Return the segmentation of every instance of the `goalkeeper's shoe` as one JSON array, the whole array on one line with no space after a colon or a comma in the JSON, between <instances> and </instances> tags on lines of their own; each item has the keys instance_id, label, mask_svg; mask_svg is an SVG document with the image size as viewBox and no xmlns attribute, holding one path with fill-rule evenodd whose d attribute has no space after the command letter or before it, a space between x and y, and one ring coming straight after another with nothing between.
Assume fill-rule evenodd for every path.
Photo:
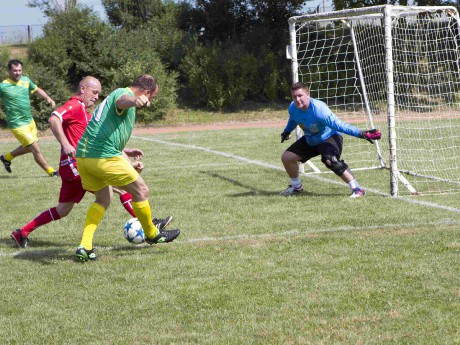
<instances>
[{"instance_id":1,"label":"goalkeeper's shoe","mask_svg":"<svg viewBox=\"0 0 460 345\"><path fill-rule=\"evenodd\" d=\"M180 230L178 229L174 229L172 230L160 230L160 233L156 237L151 239L152 238L145 237L145 241L149 244L154 244L171 242L175 239L180 235Z\"/></svg>"},{"instance_id":2,"label":"goalkeeper's shoe","mask_svg":"<svg viewBox=\"0 0 460 345\"><path fill-rule=\"evenodd\" d=\"M298 188L296 188L291 185L289 185L285 190L280 193L280 195L286 196L297 195L301 194L303 192L303 188L302 187Z\"/></svg>"},{"instance_id":3,"label":"goalkeeper's shoe","mask_svg":"<svg viewBox=\"0 0 460 345\"><path fill-rule=\"evenodd\" d=\"M6 160L3 155L0 155L0 159L4 166L7 172L10 173L12 172L11 167L11 161Z\"/></svg>"},{"instance_id":4,"label":"goalkeeper's shoe","mask_svg":"<svg viewBox=\"0 0 460 345\"><path fill-rule=\"evenodd\" d=\"M351 194L350 198L356 198L364 196L366 193L364 189L358 188L354 188L353 191L352 196Z\"/></svg>"},{"instance_id":5,"label":"goalkeeper's shoe","mask_svg":"<svg viewBox=\"0 0 460 345\"><path fill-rule=\"evenodd\" d=\"M75 255L78 260L86 262L87 261L91 260L93 261L97 259L97 256L93 249L89 250L86 250L83 245L79 245L78 247Z\"/></svg>"},{"instance_id":6,"label":"goalkeeper's shoe","mask_svg":"<svg viewBox=\"0 0 460 345\"><path fill-rule=\"evenodd\" d=\"M162 230L167 226L169 225L173 218L172 216L169 216L163 219L159 218L153 218L152 221L155 226L161 231Z\"/></svg>"},{"instance_id":7,"label":"goalkeeper's shoe","mask_svg":"<svg viewBox=\"0 0 460 345\"><path fill-rule=\"evenodd\" d=\"M54 171L53 173L48 176L52 177L59 177L60 176L59 171Z\"/></svg>"},{"instance_id":8,"label":"goalkeeper's shoe","mask_svg":"<svg viewBox=\"0 0 460 345\"><path fill-rule=\"evenodd\" d=\"M12 232L10 237L14 240L16 245L21 248L25 248L28 246L29 240L27 237L28 236L22 236L21 230L19 229L16 230Z\"/></svg>"}]
</instances>

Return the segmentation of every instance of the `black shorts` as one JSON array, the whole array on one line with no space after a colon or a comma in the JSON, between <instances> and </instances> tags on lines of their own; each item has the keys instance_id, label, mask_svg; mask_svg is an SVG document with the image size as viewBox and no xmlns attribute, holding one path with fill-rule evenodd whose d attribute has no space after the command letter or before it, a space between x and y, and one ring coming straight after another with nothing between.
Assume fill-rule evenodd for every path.
<instances>
[{"instance_id":1,"label":"black shorts","mask_svg":"<svg viewBox=\"0 0 460 345\"><path fill-rule=\"evenodd\" d=\"M300 162L304 163L314 157L321 155L321 157L325 156L335 156L339 160L342 152L343 140L342 135L335 134L327 139L323 142L318 145L314 146L308 145L306 141L305 136L303 136L285 150L296 154L301 157Z\"/></svg>"}]
</instances>

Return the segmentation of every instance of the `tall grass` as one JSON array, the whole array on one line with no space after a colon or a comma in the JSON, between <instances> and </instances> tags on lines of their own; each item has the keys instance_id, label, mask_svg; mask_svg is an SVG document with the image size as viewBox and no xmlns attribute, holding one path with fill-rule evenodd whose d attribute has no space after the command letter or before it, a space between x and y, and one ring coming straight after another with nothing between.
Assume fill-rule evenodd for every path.
<instances>
[{"instance_id":1,"label":"tall grass","mask_svg":"<svg viewBox=\"0 0 460 345\"><path fill-rule=\"evenodd\" d=\"M175 133L131 138L130 146L144 149L146 168L142 174L150 188L150 201L155 216L174 215L173 225L183 230L181 236L173 243L153 246L129 244L122 236L123 223L130 217L117 200L113 201L96 233L95 245L100 260L83 264L75 261L73 255L80 240L85 212L94 198L89 193L68 217L38 229L30 235L30 247L24 250L13 247L9 239L10 232L57 203L60 181L45 176L29 155L13 160L13 173L0 172L2 238L0 242L1 278L0 339L7 344L302 344L460 344L459 282L460 252L459 229L460 219L458 194L393 199L387 196L387 177L385 171L360 171L356 173L360 183L370 191L363 199L349 200L350 191L334 175L302 176L305 193L297 197L282 197L278 194L289 183L279 158L286 146L279 143L279 130L269 129L240 130ZM44 140L41 145L47 159L53 163L58 161L59 148L54 140ZM2 152L13 149L17 142L2 143Z\"/></svg>"}]
</instances>

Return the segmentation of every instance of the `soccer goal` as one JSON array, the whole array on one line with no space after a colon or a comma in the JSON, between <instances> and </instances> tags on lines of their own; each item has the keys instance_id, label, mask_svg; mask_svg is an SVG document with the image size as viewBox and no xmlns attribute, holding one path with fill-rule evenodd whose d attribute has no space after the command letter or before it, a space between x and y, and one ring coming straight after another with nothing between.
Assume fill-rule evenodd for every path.
<instances>
[{"instance_id":1,"label":"soccer goal","mask_svg":"<svg viewBox=\"0 0 460 345\"><path fill-rule=\"evenodd\" d=\"M390 191L393 196L403 193L460 193L460 31L459 16L455 7L412 7L384 5L364 8L298 16L289 18L290 42L287 52L292 64L293 82L302 81L311 87L311 97L323 100L343 120L355 124L362 129L377 128L382 131L382 139L373 146L363 140L347 140L344 149L344 158L353 169L385 169L389 171ZM313 174L325 170L322 165L308 162Z\"/></svg>"}]
</instances>

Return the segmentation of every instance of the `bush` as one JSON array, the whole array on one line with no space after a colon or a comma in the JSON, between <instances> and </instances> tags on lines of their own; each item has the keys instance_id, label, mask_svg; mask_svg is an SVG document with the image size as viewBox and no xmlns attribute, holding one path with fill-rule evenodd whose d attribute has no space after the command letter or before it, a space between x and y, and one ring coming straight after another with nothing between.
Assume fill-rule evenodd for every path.
<instances>
[{"instance_id":1,"label":"bush","mask_svg":"<svg viewBox=\"0 0 460 345\"><path fill-rule=\"evenodd\" d=\"M29 57L32 69L40 76L39 82L43 87L58 104L66 101L71 89L75 88L83 77L91 75L99 79L102 85L102 96L107 95L116 88L129 86L136 77L141 74L151 74L155 76L160 86L160 93L151 108L141 111L138 117L140 121L149 122L154 119L162 118L171 108L175 107L177 73L168 73L156 51L152 47L152 43L148 30L114 30L107 24L103 22L88 8L75 8L68 12L54 14L45 26L44 36L33 43L29 49ZM34 101L33 105L41 126L47 126L43 121L48 118L49 113L41 102Z\"/></svg>"},{"instance_id":2,"label":"bush","mask_svg":"<svg viewBox=\"0 0 460 345\"><path fill-rule=\"evenodd\" d=\"M215 46L211 47L205 47L201 45L196 45L188 51L180 68L185 79L186 85L194 101L196 106L207 106L215 111L224 108L233 109L239 107L244 100L249 100L266 102L285 98L286 94L289 90L289 83L286 78L282 76L278 69L276 57L273 53L268 53L259 57L244 52L241 46L235 45L224 48ZM286 92L282 91L285 87Z\"/></svg>"}]
</instances>

